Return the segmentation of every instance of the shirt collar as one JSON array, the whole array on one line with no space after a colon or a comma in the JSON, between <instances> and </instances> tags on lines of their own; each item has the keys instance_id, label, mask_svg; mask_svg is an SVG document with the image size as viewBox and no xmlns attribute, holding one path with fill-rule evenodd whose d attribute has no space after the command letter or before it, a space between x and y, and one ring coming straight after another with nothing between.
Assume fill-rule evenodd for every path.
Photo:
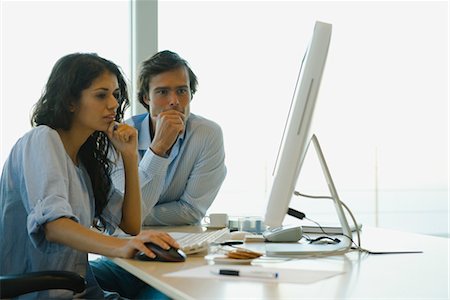
<instances>
[{"instance_id":1,"label":"shirt collar","mask_svg":"<svg viewBox=\"0 0 450 300\"><path fill-rule=\"evenodd\" d=\"M138 149L141 150L147 150L149 147L151 142L150 138L150 134L149 121L150 116L148 113L147 115L142 122L140 126L140 128L137 128L139 132L138 141Z\"/></svg>"}]
</instances>

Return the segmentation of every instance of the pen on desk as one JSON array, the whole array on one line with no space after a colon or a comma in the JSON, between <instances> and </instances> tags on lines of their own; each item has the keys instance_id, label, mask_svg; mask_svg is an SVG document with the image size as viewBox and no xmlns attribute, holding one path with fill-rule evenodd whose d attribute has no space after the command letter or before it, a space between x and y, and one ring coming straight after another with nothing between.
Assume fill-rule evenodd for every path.
<instances>
[{"instance_id":1,"label":"pen on desk","mask_svg":"<svg viewBox=\"0 0 450 300\"><path fill-rule=\"evenodd\" d=\"M276 272L260 271L245 271L226 269L221 269L217 270L211 270L212 273L219 275L236 276L243 277L264 278L273 279L278 278L278 273Z\"/></svg>"}]
</instances>

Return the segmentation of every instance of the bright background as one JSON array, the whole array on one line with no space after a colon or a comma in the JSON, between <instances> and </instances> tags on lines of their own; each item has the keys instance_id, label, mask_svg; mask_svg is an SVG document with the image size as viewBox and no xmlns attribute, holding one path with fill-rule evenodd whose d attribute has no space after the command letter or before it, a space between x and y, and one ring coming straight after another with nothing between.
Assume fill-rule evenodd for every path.
<instances>
[{"instance_id":1,"label":"bright background","mask_svg":"<svg viewBox=\"0 0 450 300\"><path fill-rule=\"evenodd\" d=\"M449 236L448 158L449 154L448 39L448 2L401 2L241 1L158 1L157 36L148 34L159 50L171 49L187 59L199 78L199 89L192 103L192 112L208 117L221 125L224 133L228 174L220 192L209 212L226 212L233 216L248 215L264 215L275 160L301 60L310 38L316 20L331 23L333 27L332 39L311 130L318 136L341 198L352 210L359 222L369 225L443 236ZM131 45L130 5L129 1L1 1L1 41L0 166L4 163L11 147L20 136L30 129L29 114L41 91L56 60L67 53L78 51L96 52L121 66L131 79ZM314 152L310 151L302 170L297 189L306 193L322 195L327 192ZM293 200L291 205L319 222L333 221L333 211L326 200L307 200L302 198ZM295 222L287 217L286 222Z\"/></svg>"}]
</instances>

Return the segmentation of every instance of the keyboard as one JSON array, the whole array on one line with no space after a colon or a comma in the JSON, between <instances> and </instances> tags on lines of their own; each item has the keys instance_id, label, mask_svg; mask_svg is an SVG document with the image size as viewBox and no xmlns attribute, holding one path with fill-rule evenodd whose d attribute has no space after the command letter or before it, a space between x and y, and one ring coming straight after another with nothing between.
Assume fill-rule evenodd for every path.
<instances>
[{"instance_id":1,"label":"keyboard","mask_svg":"<svg viewBox=\"0 0 450 300\"><path fill-rule=\"evenodd\" d=\"M180 249L187 254L192 254L207 251L210 243L215 242L220 242L229 239L229 228L224 228L218 230L193 233L177 232L170 232L170 235L179 243L181 247Z\"/></svg>"}]
</instances>

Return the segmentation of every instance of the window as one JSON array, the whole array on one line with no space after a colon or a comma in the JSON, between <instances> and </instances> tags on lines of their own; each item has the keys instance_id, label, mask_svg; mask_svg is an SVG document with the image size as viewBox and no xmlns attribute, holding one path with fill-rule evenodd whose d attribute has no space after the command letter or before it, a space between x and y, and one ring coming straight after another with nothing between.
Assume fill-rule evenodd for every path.
<instances>
[{"instance_id":1,"label":"window","mask_svg":"<svg viewBox=\"0 0 450 300\"><path fill-rule=\"evenodd\" d=\"M14 143L26 132L31 129L30 118L32 107L38 100L54 64L60 57L73 52L95 52L121 66L126 76L130 79L130 16L129 1L2 1L1 20L1 87L0 116L0 167L4 164Z\"/></svg>"},{"instance_id":2,"label":"window","mask_svg":"<svg viewBox=\"0 0 450 300\"><path fill-rule=\"evenodd\" d=\"M220 123L224 133L228 174L219 194L209 212L228 212L232 215L264 215L271 174L293 91L299 66L316 20L333 24L332 41L315 113L313 131L317 134L342 200L348 204L363 224L448 236L448 4L444 2L387 2L219 1L190 1L182 2L160 1L158 5L158 48L176 51L189 62L199 78L199 89L192 102L191 111ZM299 190L321 193L323 180L316 164L305 163L299 182ZM320 216L322 205L308 204L312 200L296 199L292 202L306 212L314 211Z\"/></svg>"},{"instance_id":3,"label":"window","mask_svg":"<svg viewBox=\"0 0 450 300\"><path fill-rule=\"evenodd\" d=\"M448 236L448 135L448 2L384 2L220 1L158 1L158 50L171 49L189 61L199 78L199 89L192 103L191 111L220 123L224 133L228 176L209 212L227 212L231 215L264 215L271 175L301 60L316 19L333 24L332 42L315 112L313 128L319 139L340 195L363 224ZM32 105L37 101L56 60L71 52L96 52L121 66L127 76L131 79L131 26L130 1L1 1L0 166L2 166L16 140L31 128L29 121ZM302 192L322 193L324 184L312 151L302 170L298 188ZM313 212L325 220L329 218L323 205L299 198L292 203L306 212ZM145 35L145 30L138 35L139 40Z\"/></svg>"}]
</instances>

